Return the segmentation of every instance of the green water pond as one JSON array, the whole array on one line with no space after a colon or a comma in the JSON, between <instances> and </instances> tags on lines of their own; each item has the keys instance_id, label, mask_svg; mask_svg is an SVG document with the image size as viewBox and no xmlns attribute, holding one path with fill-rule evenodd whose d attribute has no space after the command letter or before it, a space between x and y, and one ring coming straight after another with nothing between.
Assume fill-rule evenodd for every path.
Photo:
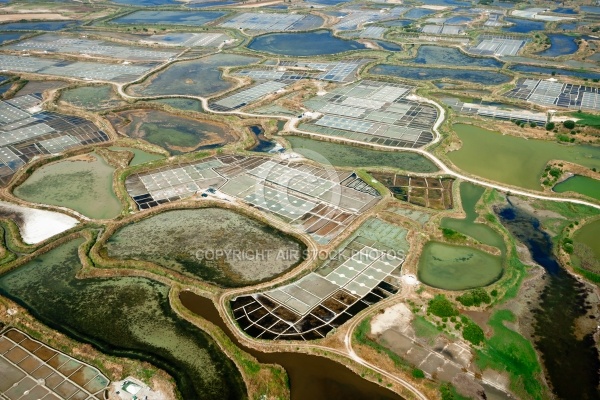
<instances>
[{"instance_id":1,"label":"green water pond","mask_svg":"<svg viewBox=\"0 0 600 400\"><path fill-rule=\"evenodd\" d=\"M463 219L443 218L441 222L441 227L451 229L463 234L471 237L482 243L499 248L504 254L505 248L504 240L501 235L488 225L474 222L478 216L475 207L485 190L483 187L472 184L468 182L462 182L460 186L460 194L463 209L467 216Z\"/></svg>"},{"instance_id":2,"label":"green water pond","mask_svg":"<svg viewBox=\"0 0 600 400\"><path fill-rule=\"evenodd\" d=\"M202 105L200 101L194 99L180 98L163 98L165 99L160 99L149 101L152 103L164 104L179 110L186 111L191 111L202 112L203 110Z\"/></svg>"},{"instance_id":3,"label":"green water pond","mask_svg":"<svg viewBox=\"0 0 600 400\"><path fill-rule=\"evenodd\" d=\"M426 285L446 290L462 290L489 285L500 278L503 272L502 259L498 257L474 248L431 241L424 246L419 262L418 271L418 279Z\"/></svg>"},{"instance_id":4,"label":"green water pond","mask_svg":"<svg viewBox=\"0 0 600 400\"><path fill-rule=\"evenodd\" d=\"M546 141L503 135L499 133L467 124L456 124L452 127L462 142L462 147L456 151L449 152L447 156L457 167L469 173L501 183L512 185L533 190L541 190L540 178L548 161L555 159L571 162L587 167L600 169L600 148L586 145L565 145L550 141Z\"/></svg>"},{"instance_id":5,"label":"green water pond","mask_svg":"<svg viewBox=\"0 0 600 400\"><path fill-rule=\"evenodd\" d=\"M554 186L553 191L558 193L573 192L581 194L595 199L600 201L600 181L595 179L578 175L576 175L561 182Z\"/></svg>"},{"instance_id":6,"label":"green water pond","mask_svg":"<svg viewBox=\"0 0 600 400\"><path fill-rule=\"evenodd\" d=\"M118 97L111 85L104 85L100 86L87 86L64 90L60 96L60 100L67 102L75 106L89 110L103 110L118 107L127 104L127 103Z\"/></svg>"},{"instance_id":7,"label":"green water pond","mask_svg":"<svg viewBox=\"0 0 600 400\"><path fill-rule=\"evenodd\" d=\"M582 243L588 246L595 254L596 258L600 260L600 220L596 220L596 221L589 223L577 230L574 236L574 241Z\"/></svg>"},{"instance_id":8,"label":"green water pond","mask_svg":"<svg viewBox=\"0 0 600 400\"><path fill-rule=\"evenodd\" d=\"M175 378L182 399L234 400L247 398L246 389L242 378L234 363L222 352L216 342L208 335L190 323L178 317L169 304L169 287L153 280L135 277L124 277L77 279L76 275L82 267L76 251L84 239L76 239L60 246L14 270L0 277L0 294L9 297L27 308L35 317L51 327L63 332L80 341L93 344L103 352L113 355L145 360L165 370Z\"/></svg>"},{"instance_id":9,"label":"green water pond","mask_svg":"<svg viewBox=\"0 0 600 400\"><path fill-rule=\"evenodd\" d=\"M134 158L130 161L129 165L134 166L142 164L148 162L158 160L164 158L162 155L148 152L136 148L128 147L124 147L112 146L108 149L115 151L128 151L134 153Z\"/></svg>"},{"instance_id":10,"label":"green water pond","mask_svg":"<svg viewBox=\"0 0 600 400\"><path fill-rule=\"evenodd\" d=\"M84 156L85 160L80 157L68 159L45 165L38 169L22 184L14 190L14 194L21 199L35 203L56 205L70 208L90 218L99 219L109 219L118 216L121 210L121 204L114 192L112 187L114 168L108 164L98 155L93 153Z\"/></svg>"},{"instance_id":11,"label":"green water pond","mask_svg":"<svg viewBox=\"0 0 600 400\"><path fill-rule=\"evenodd\" d=\"M309 159L323 163L343 167L355 167L359 168L368 167L389 167L412 172L426 173L438 171L438 167L425 157L415 153L403 152L383 152L335 143L325 142L301 137L285 136L292 146L293 151Z\"/></svg>"}]
</instances>

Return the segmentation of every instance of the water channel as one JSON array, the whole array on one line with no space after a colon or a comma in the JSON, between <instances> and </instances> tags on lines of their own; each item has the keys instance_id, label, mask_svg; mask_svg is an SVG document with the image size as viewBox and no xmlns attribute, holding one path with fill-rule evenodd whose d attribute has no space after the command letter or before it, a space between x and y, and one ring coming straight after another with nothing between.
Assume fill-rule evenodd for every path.
<instances>
[{"instance_id":1,"label":"water channel","mask_svg":"<svg viewBox=\"0 0 600 400\"><path fill-rule=\"evenodd\" d=\"M598 390L600 365L597 351L591 332L578 339L575 330L576 319L586 316L586 286L576 279L561 266L553 253L552 237L542 230L540 220L509 202L509 204L497 210L502 224L520 241L528 248L534 261L543 267L547 274L546 285L539 298L538 307L534 312L535 319L534 328L535 344L542 357L546 372L554 392L559 399L600 399L600 391Z\"/></svg>"}]
</instances>

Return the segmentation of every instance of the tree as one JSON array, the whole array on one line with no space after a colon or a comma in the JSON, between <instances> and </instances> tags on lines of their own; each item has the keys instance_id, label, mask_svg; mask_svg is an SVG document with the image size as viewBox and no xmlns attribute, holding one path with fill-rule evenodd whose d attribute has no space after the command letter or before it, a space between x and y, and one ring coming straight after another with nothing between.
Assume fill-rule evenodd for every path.
<instances>
[{"instance_id":1,"label":"tree","mask_svg":"<svg viewBox=\"0 0 600 400\"><path fill-rule=\"evenodd\" d=\"M475 345L480 344L485 338L483 330L475 323L469 320L465 325L463 329L463 338L468 341Z\"/></svg>"},{"instance_id":2,"label":"tree","mask_svg":"<svg viewBox=\"0 0 600 400\"><path fill-rule=\"evenodd\" d=\"M546 130L549 131L553 130L555 127L555 123L553 122L548 122L546 125Z\"/></svg>"},{"instance_id":3,"label":"tree","mask_svg":"<svg viewBox=\"0 0 600 400\"><path fill-rule=\"evenodd\" d=\"M572 129L576 127L575 121L571 120L566 120L563 122L563 126L568 129Z\"/></svg>"},{"instance_id":4,"label":"tree","mask_svg":"<svg viewBox=\"0 0 600 400\"><path fill-rule=\"evenodd\" d=\"M449 317L454 316L459 314L458 311L450 301L443 295L439 294L429 301L428 306L428 311L435 315L439 317Z\"/></svg>"}]
</instances>

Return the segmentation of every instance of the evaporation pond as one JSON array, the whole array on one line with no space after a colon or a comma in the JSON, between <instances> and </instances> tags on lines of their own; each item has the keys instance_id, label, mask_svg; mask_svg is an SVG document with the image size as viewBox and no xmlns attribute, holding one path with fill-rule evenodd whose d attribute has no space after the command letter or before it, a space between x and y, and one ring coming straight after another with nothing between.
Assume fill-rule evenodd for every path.
<instances>
[{"instance_id":1,"label":"evaporation pond","mask_svg":"<svg viewBox=\"0 0 600 400\"><path fill-rule=\"evenodd\" d=\"M109 165L98 155L94 153L90 153L45 165L34 171L32 175L21 185L15 189L14 194L18 197L30 202L67 207L79 212L88 217L96 219L107 219L116 217L121 212L121 205L113 190L113 174L115 169Z\"/></svg>"},{"instance_id":2,"label":"evaporation pond","mask_svg":"<svg viewBox=\"0 0 600 400\"><path fill-rule=\"evenodd\" d=\"M380 64L373 67L369 72L376 75L383 75L392 76L415 80L430 80L449 79L477 83L487 85L496 85L513 80L510 76L494 71L445 68L427 68L403 66L388 64Z\"/></svg>"},{"instance_id":3,"label":"evaporation pond","mask_svg":"<svg viewBox=\"0 0 600 400\"><path fill-rule=\"evenodd\" d=\"M427 285L446 290L464 290L488 285L500 278L503 270L501 258L479 250L465 246L459 246L433 241L427 243L424 247L419 261L418 274L419 280Z\"/></svg>"},{"instance_id":4,"label":"evaporation pond","mask_svg":"<svg viewBox=\"0 0 600 400\"><path fill-rule=\"evenodd\" d=\"M571 192L575 192L595 199L600 200L600 181L592 178L579 175L575 175L561 182L554 186L553 190L558 193ZM600 237L598 239L600 242Z\"/></svg>"},{"instance_id":5,"label":"evaporation pond","mask_svg":"<svg viewBox=\"0 0 600 400\"><path fill-rule=\"evenodd\" d=\"M100 86L86 86L69 89L63 91L59 99L75 106L89 110L103 110L122 106L128 104L116 95L111 85L104 85Z\"/></svg>"},{"instance_id":6,"label":"evaporation pond","mask_svg":"<svg viewBox=\"0 0 600 400\"><path fill-rule=\"evenodd\" d=\"M575 163L590 168L600 169L600 147L596 147L584 145L562 145L556 142L522 138L506 135L467 124L454 124L453 128L462 143L462 147L458 150L447 153L448 157L458 168L475 175L498 182L534 190L541 190L540 178L547 163L551 160L562 160Z\"/></svg>"},{"instance_id":7,"label":"evaporation pond","mask_svg":"<svg viewBox=\"0 0 600 400\"><path fill-rule=\"evenodd\" d=\"M233 83L222 79L220 67L230 67L247 65L259 61L260 58L228 54L218 54L197 60L178 62L170 66L145 80L143 83L134 85L129 88L133 94L150 96L169 95L209 96L233 88Z\"/></svg>"},{"instance_id":8,"label":"evaporation pond","mask_svg":"<svg viewBox=\"0 0 600 400\"><path fill-rule=\"evenodd\" d=\"M493 58L473 57L465 54L456 48L444 47L429 45L424 45L419 47L416 58L406 61L418 64L433 65L467 66L474 67L502 68L503 63Z\"/></svg>"},{"instance_id":9,"label":"evaporation pond","mask_svg":"<svg viewBox=\"0 0 600 400\"><path fill-rule=\"evenodd\" d=\"M388 167L412 172L425 173L429 173L439 171L435 164L422 155L410 152L390 152L378 151L334 143L319 141L302 137L288 136L286 138L293 147L293 151L309 159L325 164L330 164L341 167Z\"/></svg>"},{"instance_id":10,"label":"evaporation pond","mask_svg":"<svg viewBox=\"0 0 600 400\"><path fill-rule=\"evenodd\" d=\"M364 45L355 41L341 39L333 36L331 32L324 30L301 33L275 33L259 36L252 40L247 47L253 50L262 51L277 54L295 56L310 56L341 53L346 51L366 49Z\"/></svg>"},{"instance_id":11,"label":"evaporation pond","mask_svg":"<svg viewBox=\"0 0 600 400\"><path fill-rule=\"evenodd\" d=\"M167 25L177 25L200 26L224 16L227 12L215 11L137 11L130 14L118 18L111 21L111 23L128 24L144 24Z\"/></svg>"},{"instance_id":12,"label":"evaporation pond","mask_svg":"<svg viewBox=\"0 0 600 400\"><path fill-rule=\"evenodd\" d=\"M187 275L230 287L247 285L270 279L290 269L301 261L300 252L304 250L304 245L295 239L271 227L230 210L211 208L168 211L128 225L117 231L106 244L107 252L109 257L121 259L138 259L152 262ZM215 251L229 251L231 255L220 255ZM281 257L287 253L290 257Z\"/></svg>"},{"instance_id":13,"label":"evaporation pond","mask_svg":"<svg viewBox=\"0 0 600 400\"><path fill-rule=\"evenodd\" d=\"M181 154L199 150L205 148L219 147L235 140L235 136L226 125L208 121L176 116L166 112L154 110L131 110L112 115L109 119L118 132L130 137L142 139L163 148L173 155Z\"/></svg>"}]
</instances>

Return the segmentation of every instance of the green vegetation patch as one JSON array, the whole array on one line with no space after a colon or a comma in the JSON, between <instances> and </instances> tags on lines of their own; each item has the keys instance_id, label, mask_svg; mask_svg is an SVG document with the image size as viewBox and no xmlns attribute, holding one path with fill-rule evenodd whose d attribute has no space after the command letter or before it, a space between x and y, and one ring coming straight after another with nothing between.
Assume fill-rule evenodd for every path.
<instances>
[{"instance_id":1,"label":"green vegetation patch","mask_svg":"<svg viewBox=\"0 0 600 400\"><path fill-rule=\"evenodd\" d=\"M600 127L600 115L582 112L578 111L570 114L576 121L577 125L585 126Z\"/></svg>"},{"instance_id":2,"label":"green vegetation patch","mask_svg":"<svg viewBox=\"0 0 600 400\"><path fill-rule=\"evenodd\" d=\"M456 298L461 304L467 307L474 306L478 307L483 303L488 304L492 301L489 295L485 290L481 288L470 290L470 291Z\"/></svg>"},{"instance_id":3,"label":"green vegetation patch","mask_svg":"<svg viewBox=\"0 0 600 400\"><path fill-rule=\"evenodd\" d=\"M474 345L478 345L482 343L485 338L483 330L474 322L465 316L461 316L461 320L463 324L463 330L462 335L464 339L468 341Z\"/></svg>"},{"instance_id":4,"label":"green vegetation patch","mask_svg":"<svg viewBox=\"0 0 600 400\"><path fill-rule=\"evenodd\" d=\"M524 393L535 399L544 399L545 391L540 380L541 368L532 344L525 338L518 333L506 327L504 321L514 322L517 318L510 310L499 310L492 315L488 323L493 329L494 333L492 337L484 342L483 348L477 351L476 363L481 369L490 368L500 371L507 371L511 377L511 388L520 398Z\"/></svg>"},{"instance_id":5,"label":"green vegetation patch","mask_svg":"<svg viewBox=\"0 0 600 400\"><path fill-rule=\"evenodd\" d=\"M428 339L429 341L433 341L440 333L436 326L430 322L426 320L423 316L415 316L412 322L412 325L416 336L422 338Z\"/></svg>"},{"instance_id":6,"label":"green vegetation patch","mask_svg":"<svg viewBox=\"0 0 600 400\"><path fill-rule=\"evenodd\" d=\"M458 311L454 305L442 294L437 294L433 299L429 301L427 312L442 318L454 316L458 315Z\"/></svg>"},{"instance_id":7,"label":"green vegetation patch","mask_svg":"<svg viewBox=\"0 0 600 400\"><path fill-rule=\"evenodd\" d=\"M453 241L462 241L466 239L466 236L450 228L441 228L442 232L443 235L446 240Z\"/></svg>"}]
</instances>

